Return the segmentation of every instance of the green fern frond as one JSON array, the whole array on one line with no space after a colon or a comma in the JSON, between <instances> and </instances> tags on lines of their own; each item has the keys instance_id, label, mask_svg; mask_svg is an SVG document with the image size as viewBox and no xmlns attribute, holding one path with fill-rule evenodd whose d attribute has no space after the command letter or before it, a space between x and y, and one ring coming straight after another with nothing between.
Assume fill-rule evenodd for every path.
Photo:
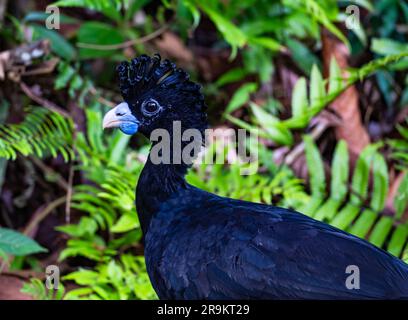
<instances>
[{"instance_id":1,"label":"green fern frond","mask_svg":"<svg viewBox=\"0 0 408 320\"><path fill-rule=\"evenodd\" d=\"M53 289L47 289L44 283L40 279L34 278L28 282L24 283L23 288L22 286L21 292L26 294L32 297L36 300L62 300L63 296L64 296L65 290L64 286L59 282L57 290Z\"/></svg>"},{"instance_id":2,"label":"green fern frond","mask_svg":"<svg viewBox=\"0 0 408 320\"><path fill-rule=\"evenodd\" d=\"M226 166L227 160L227 156L231 150L221 142L215 140L212 145L207 148L203 157L207 159L218 158L220 164L215 163L213 164L202 163L194 167L194 170L190 170L186 178L188 182L197 187L207 191L215 193L219 195L244 200L286 206L295 206L308 200L308 196L304 191L304 187L301 180L295 177L289 168L284 167L279 169L271 168L267 174L256 173L249 175L243 175L242 172L250 166L255 166L255 168L268 168L269 165L276 166L272 163L265 163L271 161L272 157L268 150L261 144L258 145L260 155L259 159L250 163L241 163L237 161ZM229 146L234 149L234 145ZM219 148L221 145L225 149Z\"/></svg>"},{"instance_id":3,"label":"green fern frond","mask_svg":"<svg viewBox=\"0 0 408 320\"><path fill-rule=\"evenodd\" d=\"M69 300L111 300L158 299L151 285L145 267L144 257L136 257L129 254L123 254L117 259L113 259L97 266L92 270L80 269L65 276L63 279L73 281L82 286L81 287L70 291L65 295L64 299Z\"/></svg>"},{"instance_id":4,"label":"green fern frond","mask_svg":"<svg viewBox=\"0 0 408 320\"><path fill-rule=\"evenodd\" d=\"M396 163L395 167L401 171L402 178L400 183L395 197L393 200L393 204L398 218L402 217L408 206L408 125L408 118L407 118L404 125L397 125L397 129L401 136L401 139L391 139L387 140L387 143L391 149L391 157Z\"/></svg>"},{"instance_id":5,"label":"green fern frond","mask_svg":"<svg viewBox=\"0 0 408 320\"><path fill-rule=\"evenodd\" d=\"M397 62L403 59L408 59L408 51L393 55L386 56L375 60L373 60L358 69L350 69L350 76L348 82L351 84L357 81L360 81L377 71Z\"/></svg>"},{"instance_id":6,"label":"green fern frond","mask_svg":"<svg viewBox=\"0 0 408 320\"><path fill-rule=\"evenodd\" d=\"M331 167L331 189L329 195L325 194L325 189L320 187L326 184L323 166L323 161L315 143L310 136L305 136L306 158L310 179L312 194L310 201L304 205L296 208L296 209L317 219L328 223L362 238L366 238L372 243L387 250L396 256L400 257L404 255L405 244L408 239L408 223L400 220L400 216L396 214L392 216L384 213L385 203L389 186L388 167L384 158L377 150L382 144L373 144L366 147L359 156L352 177L351 185L349 188L348 177L349 170L347 144L341 140L337 145ZM369 188L370 176L372 180L372 188Z\"/></svg>"},{"instance_id":7,"label":"green fern frond","mask_svg":"<svg viewBox=\"0 0 408 320\"><path fill-rule=\"evenodd\" d=\"M30 109L24 121L18 124L12 124L0 125L0 157L8 159L15 160L18 154L22 154L23 156L34 155L40 157L48 155L55 157L60 153L65 161L69 161L74 156L72 147L73 139L73 125L71 120L65 118L59 114L40 107Z\"/></svg>"},{"instance_id":8,"label":"green fern frond","mask_svg":"<svg viewBox=\"0 0 408 320\"><path fill-rule=\"evenodd\" d=\"M281 120L269 113L259 106L254 103L250 103L254 124L250 124L227 113L223 116L234 124L251 132L257 131L261 137L271 140L278 144L287 145L291 146L294 142L292 130L305 128L309 124L313 117L322 111L328 104L332 102L352 84L365 78L376 71L400 60L408 56L408 52L403 54L392 55L372 61L358 69L349 69L349 75L346 79L343 75L340 68L334 58L330 61L330 74L329 78L324 80L317 66L313 66L311 74L309 89L309 95L307 92L307 86L306 79L302 77L296 82L292 95L292 103L291 105L292 115L289 119ZM326 82L329 88L326 90Z\"/></svg>"},{"instance_id":9,"label":"green fern frond","mask_svg":"<svg viewBox=\"0 0 408 320\"><path fill-rule=\"evenodd\" d=\"M403 171L408 169L408 117L405 125L397 125L397 129L401 136L401 139L391 139L387 140L387 144L391 147L391 152L392 150L391 156L397 163L397 168Z\"/></svg>"},{"instance_id":10,"label":"green fern frond","mask_svg":"<svg viewBox=\"0 0 408 320\"><path fill-rule=\"evenodd\" d=\"M349 47L350 47L349 41L347 39L340 30L336 27L334 19L329 15L328 11L322 4L317 1L313 0L304 0L300 1L296 0L296 1L290 0L292 1L285 1L284 4L290 7L298 8L300 9L312 17L332 33L344 43Z\"/></svg>"}]
</instances>

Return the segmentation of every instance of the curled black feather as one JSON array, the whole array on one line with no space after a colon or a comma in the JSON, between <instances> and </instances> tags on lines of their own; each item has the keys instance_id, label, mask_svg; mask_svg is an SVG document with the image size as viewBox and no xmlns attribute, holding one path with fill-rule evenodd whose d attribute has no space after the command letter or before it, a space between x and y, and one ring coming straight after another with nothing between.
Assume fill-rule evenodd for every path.
<instances>
[{"instance_id":1,"label":"curled black feather","mask_svg":"<svg viewBox=\"0 0 408 320\"><path fill-rule=\"evenodd\" d=\"M131 98L131 95L137 95L152 89L158 86L167 87L176 87L181 90L191 91L199 93L201 87L193 82L189 81L189 75L183 69L177 68L175 64L167 59L161 60L160 54L156 54L152 57L142 55L136 58L132 59L130 63L126 61L122 62L117 68L117 72L119 81L119 87L125 100Z\"/></svg>"}]
</instances>

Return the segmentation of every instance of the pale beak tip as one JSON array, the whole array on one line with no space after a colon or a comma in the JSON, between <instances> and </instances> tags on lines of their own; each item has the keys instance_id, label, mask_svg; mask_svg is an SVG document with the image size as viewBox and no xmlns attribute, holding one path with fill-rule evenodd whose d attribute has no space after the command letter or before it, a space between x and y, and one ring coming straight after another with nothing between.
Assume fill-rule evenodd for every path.
<instances>
[{"instance_id":1,"label":"pale beak tip","mask_svg":"<svg viewBox=\"0 0 408 320\"><path fill-rule=\"evenodd\" d=\"M104 117L102 123L102 128L104 129L108 128L113 127L113 125L117 119L115 112L115 109L117 108L113 108L107 112Z\"/></svg>"},{"instance_id":2,"label":"pale beak tip","mask_svg":"<svg viewBox=\"0 0 408 320\"><path fill-rule=\"evenodd\" d=\"M108 123L104 121L103 120L102 126L103 130L109 127Z\"/></svg>"}]
</instances>

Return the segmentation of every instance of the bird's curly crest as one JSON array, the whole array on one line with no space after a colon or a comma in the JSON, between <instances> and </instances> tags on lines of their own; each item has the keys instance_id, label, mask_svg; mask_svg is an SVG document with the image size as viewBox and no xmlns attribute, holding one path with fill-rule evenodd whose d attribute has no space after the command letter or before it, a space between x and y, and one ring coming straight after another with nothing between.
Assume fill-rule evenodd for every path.
<instances>
[{"instance_id":1,"label":"bird's curly crest","mask_svg":"<svg viewBox=\"0 0 408 320\"><path fill-rule=\"evenodd\" d=\"M130 63L126 61L122 62L117 68L117 70L119 81L119 87L124 98L126 100L132 97L137 96L158 86L165 87L174 87L180 90L187 91L195 91L200 94L200 90L201 86L190 81L189 80L189 75L184 70L177 68L175 64L167 59L161 60L160 54L156 54L152 57L142 55L136 58L132 59Z\"/></svg>"}]
</instances>

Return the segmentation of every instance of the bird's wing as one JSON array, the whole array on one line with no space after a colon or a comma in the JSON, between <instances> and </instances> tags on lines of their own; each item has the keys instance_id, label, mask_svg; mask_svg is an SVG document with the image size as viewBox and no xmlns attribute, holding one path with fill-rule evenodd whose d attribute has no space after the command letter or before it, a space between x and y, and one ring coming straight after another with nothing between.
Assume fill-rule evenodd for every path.
<instances>
[{"instance_id":1,"label":"bird's wing","mask_svg":"<svg viewBox=\"0 0 408 320\"><path fill-rule=\"evenodd\" d=\"M185 298L205 297L213 299L243 299L247 298L260 299L303 299L408 298L408 269L406 264L382 250L363 240L330 226L293 211L269 206L228 199L223 200L207 201L206 205L199 208L201 219L193 219L179 228L191 231L178 238L177 243L169 244L166 250L168 257L172 256L165 265L172 269L172 278L166 280L168 287L176 290L184 290L182 294ZM353 277L351 284L360 288L349 289L345 284L349 276ZM359 275L359 282L355 279Z\"/></svg>"},{"instance_id":2,"label":"bird's wing","mask_svg":"<svg viewBox=\"0 0 408 320\"><path fill-rule=\"evenodd\" d=\"M255 297L308 298L386 298L408 296L408 268L403 262L363 240L330 226L293 211L261 205L256 205L232 200L230 206L234 208L234 222L224 230L228 238L221 258L210 265L215 285L218 281L234 281L241 286L244 292ZM345 282L350 276L355 277L359 276L359 283L352 282L360 288L349 289Z\"/></svg>"}]
</instances>

